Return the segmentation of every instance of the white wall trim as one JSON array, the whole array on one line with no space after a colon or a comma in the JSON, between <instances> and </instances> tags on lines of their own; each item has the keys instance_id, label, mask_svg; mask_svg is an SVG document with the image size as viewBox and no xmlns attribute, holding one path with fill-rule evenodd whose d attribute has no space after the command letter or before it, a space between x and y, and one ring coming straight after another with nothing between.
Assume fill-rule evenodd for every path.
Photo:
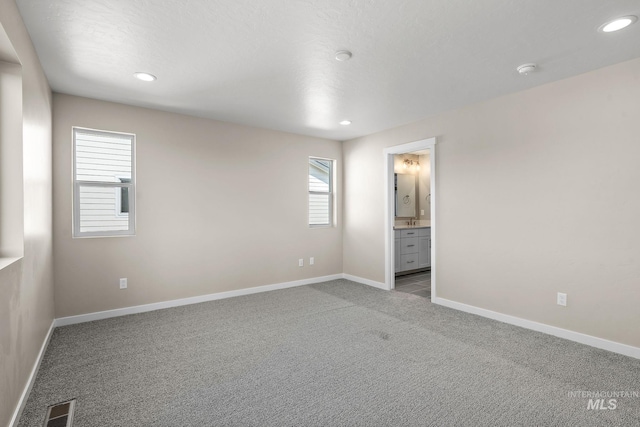
<instances>
[{"instance_id":1,"label":"white wall trim","mask_svg":"<svg viewBox=\"0 0 640 427\"><path fill-rule=\"evenodd\" d=\"M499 321L554 336L627 356L640 359L640 348L573 331L537 322L493 311L442 298L433 298L432 302L436 304Z\"/></svg>"},{"instance_id":2,"label":"white wall trim","mask_svg":"<svg viewBox=\"0 0 640 427\"><path fill-rule=\"evenodd\" d=\"M63 326L116 317L181 306L251 294L283 289L344 278L342 274L330 275L275 284L254 287L185 298L142 305L128 307L59 318L55 320L55 327Z\"/></svg>"},{"instance_id":3,"label":"white wall trim","mask_svg":"<svg viewBox=\"0 0 640 427\"><path fill-rule=\"evenodd\" d=\"M352 275L348 274L343 274L342 277L344 279L363 284L384 290L389 290L385 283L379 282L372 280Z\"/></svg>"},{"instance_id":4,"label":"white wall trim","mask_svg":"<svg viewBox=\"0 0 640 427\"><path fill-rule=\"evenodd\" d=\"M36 376L49 343L55 326L55 318L51 324L36 359L26 384L16 407L8 425L9 427L13 427L17 426L22 413L34 384Z\"/></svg>"}]
</instances>

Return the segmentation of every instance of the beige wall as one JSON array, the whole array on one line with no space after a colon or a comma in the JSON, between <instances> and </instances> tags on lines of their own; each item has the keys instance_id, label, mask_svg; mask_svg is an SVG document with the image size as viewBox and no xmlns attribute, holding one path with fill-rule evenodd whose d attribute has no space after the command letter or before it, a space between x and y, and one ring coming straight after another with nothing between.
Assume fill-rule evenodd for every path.
<instances>
[{"instance_id":1,"label":"beige wall","mask_svg":"<svg viewBox=\"0 0 640 427\"><path fill-rule=\"evenodd\" d=\"M253 128L204 119L59 94L54 94L54 228L56 317L61 317L335 274L342 273L342 217L338 214L338 227L310 229L307 224L308 156L337 159L338 189L342 180L341 143L309 137ZM72 239L71 130L72 126L136 133L137 199L136 203L137 233L136 237L120 237ZM122 276L128 278L128 290L119 290L118 281ZM338 192L337 213L342 211L342 201ZM305 267L298 267L298 258L305 258ZM310 256L315 257L315 266L307 265Z\"/></svg>"},{"instance_id":2,"label":"beige wall","mask_svg":"<svg viewBox=\"0 0 640 427\"><path fill-rule=\"evenodd\" d=\"M436 169L437 291L439 297L639 347L640 278L640 199L638 195L640 147L640 60L636 60L432 117L419 122L344 143L344 272L376 281L384 282L383 148L435 136L438 140ZM568 307L556 306L556 292L568 293Z\"/></svg>"},{"instance_id":3,"label":"beige wall","mask_svg":"<svg viewBox=\"0 0 640 427\"><path fill-rule=\"evenodd\" d=\"M0 270L0 425L7 425L10 421L53 319L52 229L51 218L51 92L14 1L1 1L0 6L0 39L6 35L8 39L0 40L0 58L5 61L14 59L4 49L8 48L14 51L22 66L22 100L23 140L16 143L22 144L22 177L12 185L23 187L23 203L21 207L24 245L21 258Z\"/></svg>"}]
</instances>

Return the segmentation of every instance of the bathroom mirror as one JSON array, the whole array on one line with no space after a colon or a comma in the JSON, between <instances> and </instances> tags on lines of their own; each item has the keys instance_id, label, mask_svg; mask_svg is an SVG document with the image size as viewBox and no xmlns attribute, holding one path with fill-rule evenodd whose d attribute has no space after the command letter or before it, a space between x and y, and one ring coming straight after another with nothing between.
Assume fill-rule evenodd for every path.
<instances>
[{"instance_id":1,"label":"bathroom mirror","mask_svg":"<svg viewBox=\"0 0 640 427\"><path fill-rule=\"evenodd\" d=\"M395 211L396 217L416 217L416 176L412 174L403 174L395 173Z\"/></svg>"}]
</instances>

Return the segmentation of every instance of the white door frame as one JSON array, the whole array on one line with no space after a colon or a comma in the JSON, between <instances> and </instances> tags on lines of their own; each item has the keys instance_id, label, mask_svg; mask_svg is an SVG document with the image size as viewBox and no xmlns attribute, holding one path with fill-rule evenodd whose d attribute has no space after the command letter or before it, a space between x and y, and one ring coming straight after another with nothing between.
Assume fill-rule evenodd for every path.
<instances>
[{"instance_id":1,"label":"white door frame","mask_svg":"<svg viewBox=\"0 0 640 427\"><path fill-rule=\"evenodd\" d=\"M394 223L395 219L394 204L394 155L408 153L423 150L429 150L430 158L430 190L431 252L431 297L433 301L436 297L436 225L435 204L437 199L436 196L436 151L435 153L436 137L426 139L390 147L384 149L385 202L385 285L388 290L395 289L395 266Z\"/></svg>"}]
</instances>

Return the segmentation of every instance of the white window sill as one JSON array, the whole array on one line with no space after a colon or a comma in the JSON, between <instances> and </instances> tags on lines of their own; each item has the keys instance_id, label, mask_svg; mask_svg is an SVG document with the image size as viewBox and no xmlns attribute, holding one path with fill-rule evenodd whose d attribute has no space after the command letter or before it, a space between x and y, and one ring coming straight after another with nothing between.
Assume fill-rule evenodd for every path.
<instances>
[{"instance_id":1,"label":"white window sill","mask_svg":"<svg viewBox=\"0 0 640 427\"><path fill-rule=\"evenodd\" d=\"M24 257L20 256L22 257L0 257L0 270L4 269L5 268L22 259Z\"/></svg>"}]
</instances>

